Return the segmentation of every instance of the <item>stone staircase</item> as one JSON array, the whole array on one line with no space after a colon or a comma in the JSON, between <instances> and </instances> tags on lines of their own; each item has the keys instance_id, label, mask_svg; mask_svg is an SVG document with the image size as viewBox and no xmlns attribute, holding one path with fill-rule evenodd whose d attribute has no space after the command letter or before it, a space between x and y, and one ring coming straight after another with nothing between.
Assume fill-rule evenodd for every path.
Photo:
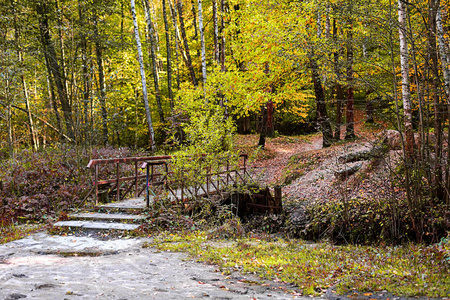
<instances>
[{"instance_id":1,"label":"stone staircase","mask_svg":"<svg viewBox=\"0 0 450 300\"><path fill-rule=\"evenodd\" d=\"M75 231L95 231L99 232L101 231L130 232L138 228L144 222L146 218L143 213L145 209L145 199L141 197L139 198L134 198L119 202L99 205L87 212L71 214L68 215L68 220L60 221L54 224L52 230L60 233Z\"/></svg>"}]
</instances>

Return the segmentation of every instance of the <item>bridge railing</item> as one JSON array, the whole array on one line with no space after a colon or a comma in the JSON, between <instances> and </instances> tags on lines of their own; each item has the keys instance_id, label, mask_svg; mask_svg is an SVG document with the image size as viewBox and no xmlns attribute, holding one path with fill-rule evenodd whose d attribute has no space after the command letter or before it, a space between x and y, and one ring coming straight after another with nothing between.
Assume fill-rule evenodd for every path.
<instances>
[{"instance_id":1,"label":"bridge railing","mask_svg":"<svg viewBox=\"0 0 450 300\"><path fill-rule=\"evenodd\" d=\"M171 159L171 156L155 156L151 157L135 157L125 158L103 159L92 159L86 167L92 170L91 175L93 186L88 196L94 193L95 204L98 205L99 195L99 188L106 185L113 185L107 189L109 193L115 192L116 201L119 201L129 193L134 186L134 196L136 197L140 196L145 189L145 184L139 184L139 182L146 178L146 174L142 170L140 164L146 161L151 161L165 159ZM114 167L114 174L109 174ZM103 178L108 177L108 179L100 179L101 176ZM126 185L122 188L122 184Z\"/></svg>"},{"instance_id":2,"label":"bridge railing","mask_svg":"<svg viewBox=\"0 0 450 300\"><path fill-rule=\"evenodd\" d=\"M233 159L229 156L214 156L212 161L208 156L176 158L170 160L148 161L144 163L143 167L147 169L147 206L149 205L150 197L163 193L172 201L179 202L200 197L207 197L218 192L228 186L235 185L246 182L249 175L247 171L247 154L242 154Z\"/></svg>"},{"instance_id":3,"label":"bridge railing","mask_svg":"<svg viewBox=\"0 0 450 300\"><path fill-rule=\"evenodd\" d=\"M94 193L95 204L98 205L100 187L108 185L108 193L115 194L115 200L120 201L134 189L134 197L139 197L146 190L147 208L151 196L164 192L172 199L176 201L182 201L189 198L195 198L199 196L208 196L221 190L228 186L246 182L248 176L247 167L247 154L240 154L236 165L231 162L230 156L214 157L214 161L208 161L208 156L200 156L200 158L186 158L191 161L195 159L196 163L190 165L192 169L186 169L181 164L177 164L177 158L170 156L136 157L128 158L106 159L91 160L87 166L92 172L92 178L93 186L89 194ZM115 173L110 175L108 179L100 179L108 176L106 173L110 173L113 166ZM101 170L105 167L109 170Z\"/></svg>"}]
</instances>

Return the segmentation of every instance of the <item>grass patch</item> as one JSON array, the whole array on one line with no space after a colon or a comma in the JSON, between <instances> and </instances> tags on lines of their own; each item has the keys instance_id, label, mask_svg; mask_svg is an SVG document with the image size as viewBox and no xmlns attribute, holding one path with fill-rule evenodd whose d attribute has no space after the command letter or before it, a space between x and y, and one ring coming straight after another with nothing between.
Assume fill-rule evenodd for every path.
<instances>
[{"instance_id":1,"label":"grass patch","mask_svg":"<svg viewBox=\"0 0 450 300\"><path fill-rule=\"evenodd\" d=\"M43 224L33 224L17 225L11 224L5 225L3 222L0 227L0 244L4 244L12 241L20 239L26 236L36 232L42 229L45 225Z\"/></svg>"},{"instance_id":2,"label":"grass patch","mask_svg":"<svg viewBox=\"0 0 450 300\"><path fill-rule=\"evenodd\" d=\"M449 239L443 239L441 243L426 247L412 244L400 247L340 246L334 246L327 244L308 244L300 240L283 240L279 239L275 242L251 238L240 238L232 240L210 240L207 233L198 231L188 233L164 235L157 236L150 246L166 251L179 251L188 252L191 256L199 261L217 265L224 274L229 274L234 271L238 271L255 274L264 279L280 281L297 285L304 295L321 295L330 287L335 285L336 290L340 295L353 290L372 292L386 290L400 296L450 297L450 244Z\"/></svg>"}]
</instances>

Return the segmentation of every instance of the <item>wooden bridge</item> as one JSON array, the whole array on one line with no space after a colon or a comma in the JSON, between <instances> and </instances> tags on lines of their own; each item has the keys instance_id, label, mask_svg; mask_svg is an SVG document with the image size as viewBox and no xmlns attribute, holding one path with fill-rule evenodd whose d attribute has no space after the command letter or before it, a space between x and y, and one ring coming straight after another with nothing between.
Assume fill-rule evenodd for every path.
<instances>
[{"instance_id":1,"label":"wooden bridge","mask_svg":"<svg viewBox=\"0 0 450 300\"><path fill-rule=\"evenodd\" d=\"M136 203L137 199L145 199L145 206L148 207L154 200L165 198L178 203L209 196L230 187L245 184L249 176L247 169L247 154L242 154L236 157L224 156L215 156L213 161L204 155L195 158L187 157L182 158L169 156L138 157L111 159L95 159L90 161L87 167L92 170L92 178L93 186L90 194L94 194L95 206L102 202L108 202L111 197L117 202L130 197L129 201Z\"/></svg>"},{"instance_id":2,"label":"wooden bridge","mask_svg":"<svg viewBox=\"0 0 450 300\"><path fill-rule=\"evenodd\" d=\"M247 155L243 154L233 157L226 155L211 158L206 156L185 157L160 156L105 159L95 159L90 161L87 167L91 170L92 180L92 187L87 197L93 196L87 212L68 215L68 219L57 222L54 226L62 231L85 230L116 230L123 231L136 230L146 218L142 211L158 201L165 200L185 212L201 204L201 199L225 191L232 191L241 185L246 185L250 176L247 169ZM253 194L236 194L238 199L236 203L230 198L231 203L235 204L239 212L262 213L281 213L281 188L275 188L275 197L272 197L268 188L264 190Z\"/></svg>"}]
</instances>

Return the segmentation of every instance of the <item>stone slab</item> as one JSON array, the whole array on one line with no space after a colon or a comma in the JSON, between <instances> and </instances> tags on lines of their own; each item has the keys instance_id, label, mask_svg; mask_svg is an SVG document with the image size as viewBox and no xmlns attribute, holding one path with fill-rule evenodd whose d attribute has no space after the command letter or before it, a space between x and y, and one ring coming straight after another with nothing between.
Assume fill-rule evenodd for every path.
<instances>
[{"instance_id":1,"label":"stone slab","mask_svg":"<svg viewBox=\"0 0 450 300\"><path fill-rule=\"evenodd\" d=\"M137 221L144 220L146 216L139 215L117 214L91 213L78 213L76 214L70 214L69 217L75 219L79 219L100 220L121 221L123 220L128 221Z\"/></svg>"},{"instance_id":2,"label":"stone slab","mask_svg":"<svg viewBox=\"0 0 450 300\"><path fill-rule=\"evenodd\" d=\"M61 221L54 224L55 227L72 227L86 229L110 230L132 230L136 229L140 226L135 224L112 223L104 222L82 221Z\"/></svg>"}]
</instances>

